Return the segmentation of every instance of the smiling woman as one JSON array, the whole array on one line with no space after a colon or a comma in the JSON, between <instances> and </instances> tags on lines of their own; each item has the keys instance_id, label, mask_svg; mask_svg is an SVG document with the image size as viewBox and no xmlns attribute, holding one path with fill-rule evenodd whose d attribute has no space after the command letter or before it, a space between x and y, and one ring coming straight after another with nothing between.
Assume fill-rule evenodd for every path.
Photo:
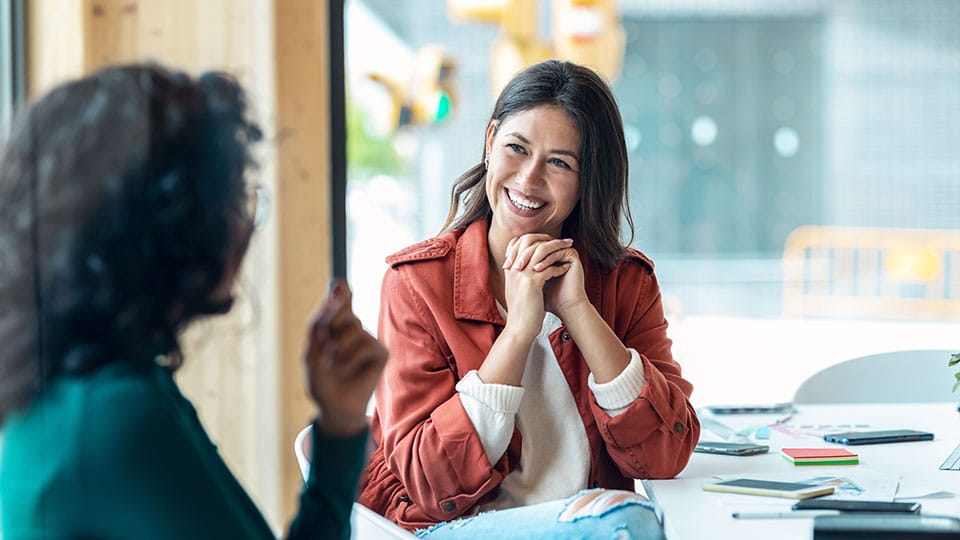
<instances>
[{"instance_id":1,"label":"smiling woman","mask_svg":"<svg viewBox=\"0 0 960 540\"><path fill-rule=\"evenodd\" d=\"M625 527L633 538L662 538L662 531L650 504L632 492L635 479L672 477L685 466L699 435L699 423L688 400L692 388L671 355L659 289L649 258L621 243L621 219L626 217L627 158L620 113L607 85L591 70L568 62L548 61L522 71L503 89L487 125L482 160L454 182L448 222L442 235L390 255L382 289L379 335L391 351L386 378L400 383L379 387L373 429L377 444L359 501L425 538L485 538L505 531L525 537L611 536Z\"/></svg>"},{"instance_id":2,"label":"smiling woman","mask_svg":"<svg viewBox=\"0 0 960 540\"><path fill-rule=\"evenodd\" d=\"M557 238L561 236L564 222L572 212L579 199L579 162L577 158L580 146L580 138L572 119L561 107L541 106L509 117L500 125L496 122L490 122L487 135L485 164L487 168L486 194L492 214L489 236L496 259L502 264L507 244L511 239L526 233L544 233Z\"/></svg>"}]
</instances>

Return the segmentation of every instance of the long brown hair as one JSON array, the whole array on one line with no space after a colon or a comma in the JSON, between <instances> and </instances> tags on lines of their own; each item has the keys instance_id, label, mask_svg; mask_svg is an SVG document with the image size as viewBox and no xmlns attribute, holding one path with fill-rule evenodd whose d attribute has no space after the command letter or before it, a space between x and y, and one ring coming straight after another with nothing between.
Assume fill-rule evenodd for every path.
<instances>
[{"instance_id":1,"label":"long brown hair","mask_svg":"<svg viewBox=\"0 0 960 540\"><path fill-rule=\"evenodd\" d=\"M580 165L579 202L564 224L563 236L572 237L579 251L604 267L610 268L625 255L625 246L633 240L633 221L626 199L628 192L628 161L622 121L618 107L608 85L590 69L570 62L551 60L527 68L512 79L501 92L490 119L498 125L511 115L545 105L557 106L567 111L579 130L581 142ZM444 233L487 217L491 211L485 192L486 167L481 152L481 160L457 179L452 187L449 212L443 228ZM621 216L626 219L628 237L625 243L621 237Z\"/></svg>"}]
</instances>

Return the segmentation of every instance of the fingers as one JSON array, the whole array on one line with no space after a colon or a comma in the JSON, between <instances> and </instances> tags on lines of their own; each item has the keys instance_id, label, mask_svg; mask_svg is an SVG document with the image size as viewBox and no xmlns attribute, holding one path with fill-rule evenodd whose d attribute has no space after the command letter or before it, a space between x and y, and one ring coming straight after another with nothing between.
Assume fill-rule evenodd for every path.
<instances>
[{"instance_id":1,"label":"fingers","mask_svg":"<svg viewBox=\"0 0 960 540\"><path fill-rule=\"evenodd\" d=\"M356 334L345 340L340 341L331 347L326 366L334 377L341 380L352 379L369 370L380 371L385 363L387 356L386 348L382 344L364 331L362 334Z\"/></svg>"},{"instance_id":2,"label":"fingers","mask_svg":"<svg viewBox=\"0 0 960 540\"><path fill-rule=\"evenodd\" d=\"M532 233L526 234L513 238L508 244L505 255L505 260L502 268L506 269L514 267L516 263L517 256L535 243L553 240L555 239L547 234ZM514 269L523 269L521 267Z\"/></svg>"},{"instance_id":3,"label":"fingers","mask_svg":"<svg viewBox=\"0 0 960 540\"><path fill-rule=\"evenodd\" d=\"M331 371L334 376L348 376L363 369L367 364L386 361L386 349L376 339L364 330L361 322L351 309L351 293L348 286L343 281L337 280L332 282L327 300L318 309L311 321L308 345L308 356L319 360L321 369Z\"/></svg>"},{"instance_id":4,"label":"fingers","mask_svg":"<svg viewBox=\"0 0 960 540\"><path fill-rule=\"evenodd\" d=\"M552 253L572 247L573 239L557 239L541 234L528 234L512 239L508 244L503 269L523 270L531 263L535 264L541 262Z\"/></svg>"},{"instance_id":5,"label":"fingers","mask_svg":"<svg viewBox=\"0 0 960 540\"><path fill-rule=\"evenodd\" d=\"M542 279L544 284L550 280L564 275L568 272L571 266L571 262L562 262L562 263L545 267L542 271L537 271L537 275Z\"/></svg>"},{"instance_id":6,"label":"fingers","mask_svg":"<svg viewBox=\"0 0 960 540\"><path fill-rule=\"evenodd\" d=\"M344 280L337 278L333 278L330 282L328 289L328 296L325 304L335 301L345 304L347 307L352 309L352 292L347 284Z\"/></svg>"},{"instance_id":7,"label":"fingers","mask_svg":"<svg viewBox=\"0 0 960 540\"><path fill-rule=\"evenodd\" d=\"M313 313L308 324L306 355L312 358L319 358L330 340L335 340L352 325L356 325L362 332L362 326L352 311L352 293L345 282L335 278L330 284L327 298Z\"/></svg>"},{"instance_id":8,"label":"fingers","mask_svg":"<svg viewBox=\"0 0 960 540\"><path fill-rule=\"evenodd\" d=\"M543 257L538 259L535 256L530 262L536 261L532 266L533 271L541 271L549 267L563 264L568 265L573 262L572 259L579 256L574 248L566 248L555 250L545 254Z\"/></svg>"},{"instance_id":9,"label":"fingers","mask_svg":"<svg viewBox=\"0 0 960 540\"><path fill-rule=\"evenodd\" d=\"M374 340L363 328L359 320L350 312L341 312L336 315L331 322L330 327L330 331L329 348L335 352L335 356L340 357L346 355L362 346L365 342Z\"/></svg>"}]
</instances>

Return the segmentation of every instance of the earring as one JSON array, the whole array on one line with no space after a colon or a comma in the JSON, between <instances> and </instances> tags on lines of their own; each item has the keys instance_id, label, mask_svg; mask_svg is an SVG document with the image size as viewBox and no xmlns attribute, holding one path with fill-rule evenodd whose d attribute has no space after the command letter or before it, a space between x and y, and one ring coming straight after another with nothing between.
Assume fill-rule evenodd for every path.
<instances>
[{"instance_id":1,"label":"earring","mask_svg":"<svg viewBox=\"0 0 960 540\"><path fill-rule=\"evenodd\" d=\"M489 154L487 154L484 159L483 164L484 164L484 168L487 169L489 168Z\"/></svg>"}]
</instances>

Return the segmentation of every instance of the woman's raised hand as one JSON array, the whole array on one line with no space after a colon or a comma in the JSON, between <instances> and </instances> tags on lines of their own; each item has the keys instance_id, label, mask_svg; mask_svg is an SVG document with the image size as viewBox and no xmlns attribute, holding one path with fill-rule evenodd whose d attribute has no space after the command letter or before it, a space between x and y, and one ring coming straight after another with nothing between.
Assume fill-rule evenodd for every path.
<instances>
[{"instance_id":1,"label":"woman's raised hand","mask_svg":"<svg viewBox=\"0 0 960 540\"><path fill-rule=\"evenodd\" d=\"M512 239L508 244L503 265L505 298L507 302L508 317L506 322L507 328L531 340L535 338L542 326L544 314L546 308L544 290L550 280L564 275L570 267L562 253L573 245L570 239L557 239L545 234L526 234Z\"/></svg>"},{"instance_id":2,"label":"woman's raised hand","mask_svg":"<svg viewBox=\"0 0 960 540\"><path fill-rule=\"evenodd\" d=\"M304 358L308 393L320 410L319 427L327 433L333 435L356 435L367 428L366 408L372 393L378 382L388 355L384 346L364 330L359 320L351 310L352 294L346 283L338 280L332 283L328 297L324 303L319 306L310 319Z\"/></svg>"}]
</instances>

